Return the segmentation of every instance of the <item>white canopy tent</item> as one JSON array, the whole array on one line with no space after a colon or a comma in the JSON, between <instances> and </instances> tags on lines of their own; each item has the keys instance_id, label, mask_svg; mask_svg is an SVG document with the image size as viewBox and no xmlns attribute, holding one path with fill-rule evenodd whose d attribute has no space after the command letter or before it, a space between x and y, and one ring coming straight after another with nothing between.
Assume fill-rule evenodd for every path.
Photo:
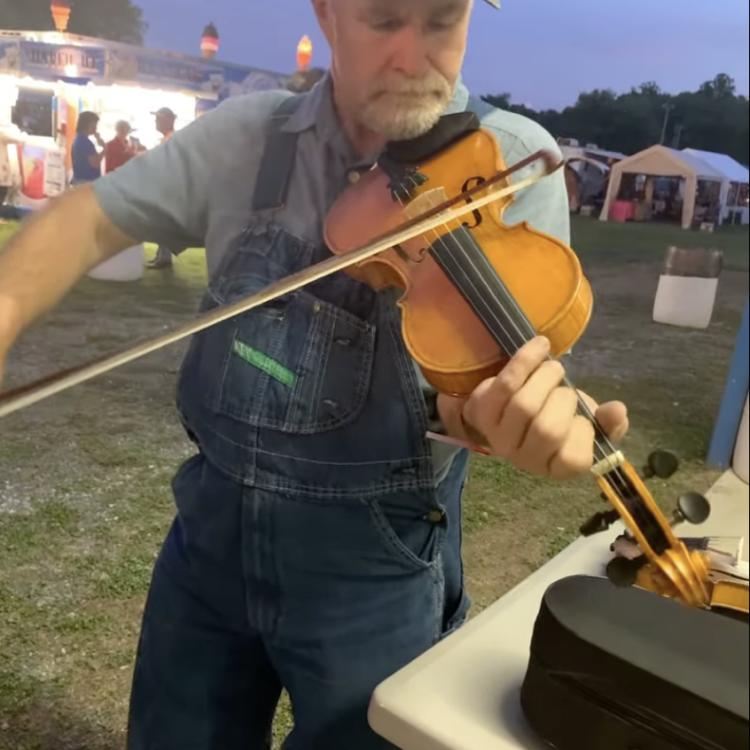
<instances>
[{"instance_id":1,"label":"white canopy tent","mask_svg":"<svg viewBox=\"0 0 750 750\"><path fill-rule=\"evenodd\" d=\"M604 204L600 216L600 221L608 221L612 205L617 199L624 174L644 175L648 178L665 177L684 179L684 195L681 222L682 228L689 229L693 221L697 191L699 181L724 182L724 176L701 159L688 152L675 150L661 145L654 145L613 165ZM654 180L648 180L647 187L652 185Z\"/></svg>"},{"instance_id":2,"label":"white canopy tent","mask_svg":"<svg viewBox=\"0 0 750 750\"><path fill-rule=\"evenodd\" d=\"M721 191L721 204L720 221L726 220L733 214L739 214L739 223L744 224L750 223L750 211L748 205L748 186L750 182L750 170L728 155L687 148L682 151L698 158L723 176Z\"/></svg>"}]
</instances>

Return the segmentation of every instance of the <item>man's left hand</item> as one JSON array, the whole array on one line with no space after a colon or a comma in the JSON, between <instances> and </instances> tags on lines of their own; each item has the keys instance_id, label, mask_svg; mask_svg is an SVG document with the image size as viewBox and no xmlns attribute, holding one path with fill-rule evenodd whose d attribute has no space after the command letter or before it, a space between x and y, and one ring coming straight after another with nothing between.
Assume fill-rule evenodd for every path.
<instances>
[{"instance_id":1,"label":"man's left hand","mask_svg":"<svg viewBox=\"0 0 750 750\"><path fill-rule=\"evenodd\" d=\"M599 405L587 395L562 386L564 369L560 362L549 360L549 341L540 337L531 341L516 354L497 377L486 380L466 399L438 396L438 410L449 435L488 447L493 455L506 459L519 469L536 475L564 479L580 475L590 470L594 461L594 426L588 419L577 413L579 395L585 401L608 438L615 442L623 439L629 427L626 406L620 402L611 402Z\"/></svg>"}]
</instances>

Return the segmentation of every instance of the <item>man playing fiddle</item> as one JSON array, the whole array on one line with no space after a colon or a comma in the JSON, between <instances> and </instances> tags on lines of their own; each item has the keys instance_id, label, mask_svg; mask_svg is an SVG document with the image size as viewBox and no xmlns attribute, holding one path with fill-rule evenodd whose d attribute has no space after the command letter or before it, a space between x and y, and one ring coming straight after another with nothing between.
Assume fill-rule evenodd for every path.
<instances>
[{"instance_id":1,"label":"man playing fiddle","mask_svg":"<svg viewBox=\"0 0 750 750\"><path fill-rule=\"evenodd\" d=\"M591 468L594 436L589 422L576 416L576 395L562 387L563 365L547 360L548 343L537 338L522 349L498 377L483 382L467 400L438 397L436 415L400 337L399 316L391 298L338 273L283 302L268 305L195 336L178 377L178 410L197 453L180 468L173 482L177 513L154 570L142 630L131 700L129 750L266 750L272 718L283 687L292 698L296 726L285 747L297 750L382 750L391 747L368 729L366 711L375 686L464 622L469 605L463 586L460 540L460 499L467 468L466 451L425 440L429 416L437 416L456 439L479 433L492 453L535 475L565 479ZM312 0L332 53L331 73L313 91L291 100L289 92L271 91L232 99L174 135L168 142L93 184L68 193L21 230L0 258L0 362L21 330L56 304L85 271L142 240L206 247L211 280L205 308L235 300L328 256L320 232L330 205L373 163L387 141L415 138L433 127L442 114L470 109L496 137L509 166L542 148L556 150L553 137L527 118L496 110L470 95L460 79L471 13L474 0ZM518 193L504 215L508 225L527 220L535 228L569 243L567 196L562 171ZM595 408L598 420L614 441L628 430L625 406L612 402Z\"/></svg>"}]
</instances>

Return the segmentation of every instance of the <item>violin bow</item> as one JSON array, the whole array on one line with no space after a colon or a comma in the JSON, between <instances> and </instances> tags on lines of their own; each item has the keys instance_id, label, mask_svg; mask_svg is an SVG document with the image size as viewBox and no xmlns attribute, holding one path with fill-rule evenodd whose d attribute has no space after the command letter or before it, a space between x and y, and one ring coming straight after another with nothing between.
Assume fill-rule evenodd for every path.
<instances>
[{"instance_id":1,"label":"violin bow","mask_svg":"<svg viewBox=\"0 0 750 750\"><path fill-rule=\"evenodd\" d=\"M186 338L196 333L295 291L311 283L353 266L429 231L471 213L479 208L511 195L536 183L559 169L565 161L558 161L552 151L540 150L505 170L497 173L478 185L405 222L394 230L379 237L367 244L340 256L334 255L315 265L275 282L259 292L232 304L221 306L176 329L128 348L92 361L80 366L61 371L0 395L0 418L6 416ZM510 185L494 190L478 198L473 197L541 159L544 165L542 171Z\"/></svg>"}]
</instances>

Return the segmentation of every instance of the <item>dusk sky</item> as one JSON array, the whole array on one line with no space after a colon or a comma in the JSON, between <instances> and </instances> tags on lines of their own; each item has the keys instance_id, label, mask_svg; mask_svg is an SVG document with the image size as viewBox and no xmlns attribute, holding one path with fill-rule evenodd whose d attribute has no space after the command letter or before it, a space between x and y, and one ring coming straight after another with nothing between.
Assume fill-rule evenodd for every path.
<instances>
[{"instance_id":1,"label":"dusk sky","mask_svg":"<svg viewBox=\"0 0 750 750\"><path fill-rule=\"evenodd\" d=\"M574 103L580 91L609 87L620 93L651 79L670 93L693 89L722 71L735 78L739 93L748 94L748 1L739 0L503 0L500 12L478 2L471 29L464 78L471 90L478 94L510 92L514 101L538 108L560 108ZM294 69L296 44L305 33L314 41L314 65L327 67L329 59L326 43L319 31L309 0L134 0L142 8L150 27L146 45L199 55L200 34L206 22L215 22L221 37L220 59L287 73Z\"/></svg>"}]
</instances>

